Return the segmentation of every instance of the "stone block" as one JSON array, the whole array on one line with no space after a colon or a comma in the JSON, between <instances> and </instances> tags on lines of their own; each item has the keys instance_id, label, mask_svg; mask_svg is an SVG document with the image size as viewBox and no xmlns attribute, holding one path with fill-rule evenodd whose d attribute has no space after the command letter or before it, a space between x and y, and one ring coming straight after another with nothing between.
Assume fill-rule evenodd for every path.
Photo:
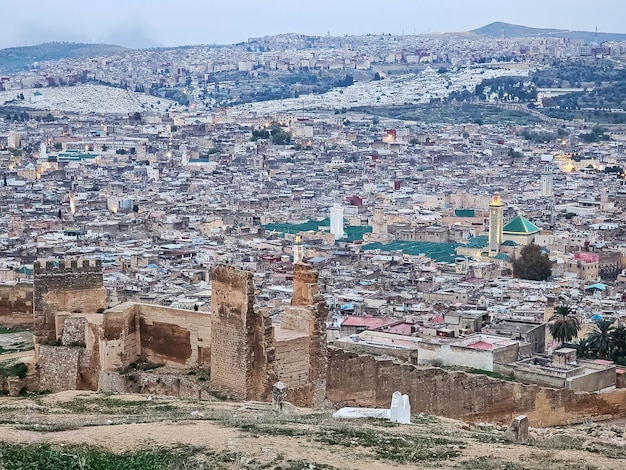
<instances>
[{"instance_id":1,"label":"stone block","mask_svg":"<svg viewBox=\"0 0 626 470\"><path fill-rule=\"evenodd\" d=\"M504 439L511 442L524 444L528 441L529 433L528 422L528 418L524 415L520 415L513 419L511 424L504 434Z\"/></svg>"},{"instance_id":2,"label":"stone block","mask_svg":"<svg viewBox=\"0 0 626 470\"><path fill-rule=\"evenodd\" d=\"M287 393L287 387L284 383L279 381L274 384L272 388L272 404L275 410L282 411L284 403Z\"/></svg>"}]
</instances>

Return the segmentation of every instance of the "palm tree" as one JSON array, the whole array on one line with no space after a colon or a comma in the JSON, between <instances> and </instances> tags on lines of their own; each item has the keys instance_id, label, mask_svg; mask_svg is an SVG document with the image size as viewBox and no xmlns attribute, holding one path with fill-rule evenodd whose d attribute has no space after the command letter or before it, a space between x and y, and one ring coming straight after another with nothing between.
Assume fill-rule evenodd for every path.
<instances>
[{"instance_id":1,"label":"palm tree","mask_svg":"<svg viewBox=\"0 0 626 470\"><path fill-rule=\"evenodd\" d=\"M576 354L577 358L584 359L594 358L594 352L591 347L587 338L583 338L575 341L568 346L570 346L576 349Z\"/></svg>"},{"instance_id":2,"label":"palm tree","mask_svg":"<svg viewBox=\"0 0 626 470\"><path fill-rule=\"evenodd\" d=\"M611 332L611 354L612 358L615 362L619 362L620 364L624 364L626 360L626 328L624 325L620 325Z\"/></svg>"},{"instance_id":3,"label":"palm tree","mask_svg":"<svg viewBox=\"0 0 626 470\"><path fill-rule=\"evenodd\" d=\"M594 330L589 334L588 341L591 348L602 359L606 359L611 351L612 349L612 333L616 327L612 326L614 320L610 319L608 320L597 320L595 323Z\"/></svg>"},{"instance_id":4,"label":"palm tree","mask_svg":"<svg viewBox=\"0 0 626 470\"><path fill-rule=\"evenodd\" d=\"M574 313L570 307L566 305L561 305L555 308L554 313L549 319L549 329L552 336L562 344L570 342L576 337L580 329L580 325L578 320L574 315Z\"/></svg>"}]
</instances>

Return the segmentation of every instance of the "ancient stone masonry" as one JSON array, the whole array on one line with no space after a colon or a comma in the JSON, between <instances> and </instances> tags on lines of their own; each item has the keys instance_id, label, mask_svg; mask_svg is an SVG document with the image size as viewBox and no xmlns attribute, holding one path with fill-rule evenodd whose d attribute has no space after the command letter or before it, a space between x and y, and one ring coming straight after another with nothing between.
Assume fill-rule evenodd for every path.
<instances>
[{"instance_id":1,"label":"ancient stone masonry","mask_svg":"<svg viewBox=\"0 0 626 470\"><path fill-rule=\"evenodd\" d=\"M254 294L251 273L227 266L217 266L213 272L213 281L211 341L211 383L229 391L234 397L267 401L272 398L272 386L278 379L287 385L287 400L299 406L321 406L325 401L327 359L326 342L326 328L327 307L324 297L318 294L317 281L318 273L306 264L296 264L294 271L294 292L291 304L283 312L280 326L273 326L269 317L253 310Z\"/></svg>"},{"instance_id":2,"label":"ancient stone masonry","mask_svg":"<svg viewBox=\"0 0 626 470\"><path fill-rule=\"evenodd\" d=\"M0 285L0 325L11 327L32 327L33 323L33 284L19 283L12 285Z\"/></svg>"},{"instance_id":3,"label":"ancient stone masonry","mask_svg":"<svg viewBox=\"0 0 626 470\"><path fill-rule=\"evenodd\" d=\"M235 397L241 399L269 400L271 396L271 388L275 380L272 365L274 358L273 335L270 317L256 314L253 307L254 301L254 290L252 273L229 266L218 266L213 269L212 281L211 369L211 380L214 385L225 388Z\"/></svg>"},{"instance_id":4,"label":"ancient stone masonry","mask_svg":"<svg viewBox=\"0 0 626 470\"><path fill-rule=\"evenodd\" d=\"M34 331L35 341L39 343L45 340L55 339L57 335L56 313L60 311L73 312L95 312L99 309L104 308L106 295L103 285L102 265L100 259L92 262L86 260L80 264L74 260L68 263L64 262L46 261L44 266L39 262L34 263L34 291L33 295Z\"/></svg>"},{"instance_id":5,"label":"ancient stone masonry","mask_svg":"<svg viewBox=\"0 0 626 470\"><path fill-rule=\"evenodd\" d=\"M548 388L492 379L486 376L446 370L434 367L420 367L367 355L361 355L330 347L327 386L328 400L336 405L349 406L388 407L388 398L393 390L404 390L411 400L413 412L421 412L473 422L484 421L488 422L509 423L516 415L527 415L531 426L541 427L579 423L588 417L618 418L626 416L626 388L602 393L576 393L570 390Z\"/></svg>"}]
</instances>

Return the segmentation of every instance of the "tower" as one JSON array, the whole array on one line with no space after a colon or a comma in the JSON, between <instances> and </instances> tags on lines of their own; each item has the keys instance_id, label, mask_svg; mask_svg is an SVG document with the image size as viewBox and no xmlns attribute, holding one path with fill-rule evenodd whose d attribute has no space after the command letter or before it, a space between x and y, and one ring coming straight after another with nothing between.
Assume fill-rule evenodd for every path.
<instances>
[{"instance_id":1,"label":"tower","mask_svg":"<svg viewBox=\"0 0 626 470\"><path fill-rule=\"evenodd\" d=\"M541 197L553 197L553 175L548 165L546 165L543 172L541 174Z\"/></svg>"},{"instance_id":2,"label":"tower","mask_svg":"<svg viewBox=\"0 0 626 470\"><path fill-rule=\"evenodd\" d=\"M489 248L489 255L492 256L497 255L499 251L499 247L502 242L503 230L503 205L499 193L495 193L492 198L491 202L489 205L489 230L488 234Z\"/></svg>"},{"instance_id":3,"label":"tower","mask_svg":"<svg viewBox=\"0 0 626 470\"><path fill-rule=\"evenodd\" d=\"M46 145L43 141L40 145L40 151L39 160L44 161L48 160L47 159L47 150Z\"/></svg>"},{"instance_id":4,"label":"tower","mask_svg":"<svg viewBox=\"0 0 626 470\"><path fill-rule=\"evenodd\" d=\"M374 215L372 227L372 234L379 236L386 233L387 229L385 222L384 215L384 208L379 206L374 208Z\"/></svg>"},{"instance_id":5,"label":"tower","mask_svg":"<svg viewBox=\"0 0 626 470\"><path fill-rule=\"evenodd\" d=\"M301 241L301 237L300 236L296 236L295 238L295 242L293 248L293 260L294 264L302 262L305 256L305 249L304 245Z\"/></svg>"},{"instance_id":6,"label":"tower","mask_svg":"<svg viewBox=\"0 0 626 470\"><path fill-rule=\"evenodd\" d=\"M344 237L344 222L343 218L344 210L342 206L336 202L330 210L330 232L334 235L336 240Z\"/></svg>"}]
</instances>

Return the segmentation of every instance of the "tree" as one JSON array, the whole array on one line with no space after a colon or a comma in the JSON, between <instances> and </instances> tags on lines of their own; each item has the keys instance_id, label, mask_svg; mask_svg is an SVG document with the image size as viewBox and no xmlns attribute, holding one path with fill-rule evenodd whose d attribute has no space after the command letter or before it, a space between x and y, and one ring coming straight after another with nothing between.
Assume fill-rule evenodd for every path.
<instances>
[{"instance_id":1,"label":"tree","mask_svg":"<svg viewBox=\"0 0 626 470\"><path fill-rule=\"evenodd\" d=\"M571 342L573 338L575 338L580 330L580 324L573 311L568 305L561 305L556 307L554 313L548 320L550 333L554 338L562 344Z\"/></svg>"},{"instance_id":2,"label":"tree","mask_svg":"<svg viewBox=\"0 0 626 470\"><path fill-rule=\"evenodd\" d=\"M597 320L595 323L594 330L589 334L588 341L591 348L601 359L606 359L613 348L612 341L612 334L615 329L612 325L614 320L610 319L611 320Z\"/></svg>"},{"instance_id":3,"label":"tree","mask_svg":"<svg viewBox=\"0 0 626 470\"><path fill-rule=\"evenodd\" d=\"M531 243L520 250L520 258L514 258L512 262L513 266L513 275L517 278L532 280L543 281L550 277L552 264L547 254L542 253L541 249L538 245Z\"/></svg>"},{"instance_id":4,"label":"tree","mask_svg":"<svg viewBox=\"0 0 626 470\"><path fill-rule=\"evenodd\" d=\"M626 365L626 327L620 325L612 330L611 335L612 351L611 356L614 361L620 364Z\"/></svg>"},{"instance_id":5,"label":"tree","mask_svg":"<svg viewBox=\"0 0 626 470\"><path fill-rule=\"evenodd\" d=\"M584 359L589 359L595 357L594 351L592 349L587 338L582 338L577 341L573 342L570 346L576 349L576 354L577 358Z\"/></svg>"}]
</instances>

